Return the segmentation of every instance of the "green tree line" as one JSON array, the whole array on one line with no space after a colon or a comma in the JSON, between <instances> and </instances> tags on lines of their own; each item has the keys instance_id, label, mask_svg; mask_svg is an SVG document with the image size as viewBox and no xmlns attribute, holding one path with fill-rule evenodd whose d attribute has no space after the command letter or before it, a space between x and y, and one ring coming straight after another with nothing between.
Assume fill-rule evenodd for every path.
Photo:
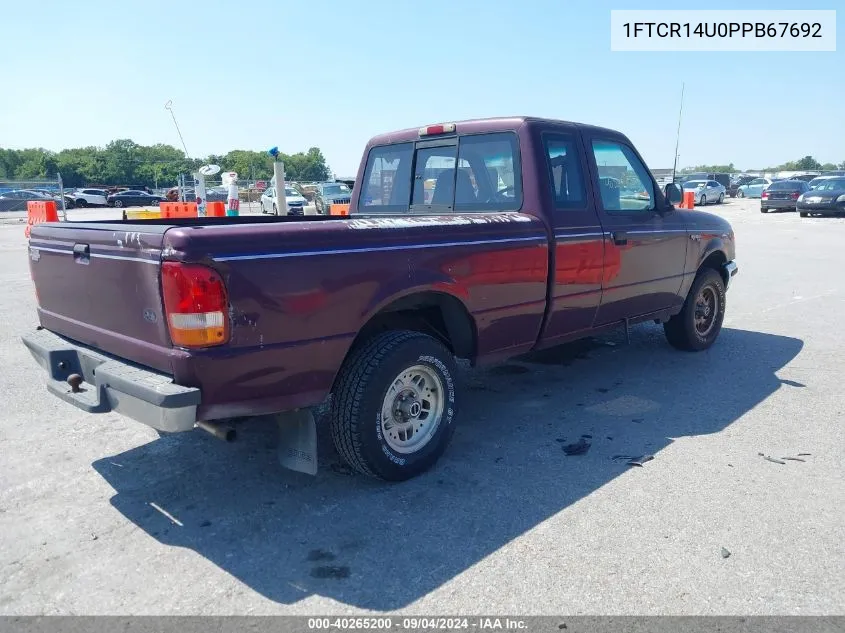
<instances>
[{"instance_id":1,"label":"green tree line","mask_svg":"<svg viewBox=\"0 0 845 633\"><path fill-rule=\"evenodd\" d=\"M225 171L236 171L242 179L271 179L273 172L273 158L265 152L245 150L233 150L224 155L213 155L203 159L190 159L180 150L165 144L142 146L128 139L118 139L103 147L83 147L53 152L39 148L17 150L0 148L0 180L29 180L55 177L60 172L65 187L79 187L89 185L134 185L152 187L167 187L175 185L179 174L190 174L203 164L217 164ZM286 180L314 181L325 180L331 175L321 150L315 147L305 152L280 156L285 166Z\"/></svg>"},{"instance_id":2,"label":"green tree line","mask_svg":"<svg viewBox=\"0 0 845 633\"><path fill-rule=\"evenodd\" d=\"M800 171L804 170L811 171L820 171L845 170L845 161L838 164L828 162L823 164L818 161L812 156L808 155L800 159L792 161L788 161L780 165L768 167L761 169L738 170L733 163L725 165L700 165L682 170L684 172L730 173L737 173L741 171Z\"/></svg>"}]
</instances>

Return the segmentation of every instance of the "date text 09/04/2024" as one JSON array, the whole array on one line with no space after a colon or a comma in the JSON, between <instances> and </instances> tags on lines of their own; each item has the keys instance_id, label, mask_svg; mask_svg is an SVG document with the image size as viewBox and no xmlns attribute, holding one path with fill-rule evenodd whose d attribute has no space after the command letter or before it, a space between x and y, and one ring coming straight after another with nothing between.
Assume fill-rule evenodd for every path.
<instances>
[{"instance_id":1,"label":"date text 09/04/2024","mask_svg":"<svg viewBox=\"0 0 845 633\"><path fill-rule=\"evenodd\" d=\"M822 38L822 27L820 23L800 23L780 22L774 23L754 22L715 22L711 23L647 22L623 23L626 38L646 37L671 38L688 38L692 37L707 38L741 37L760 38Z\"/></svg>"},{"instance_id":2,"label":"date text 09/04/2024","mask_svg":"<svg viewBox=\"0 0 845 633\"><path fill-rule=\"evenodd\" d=\"M446 631L453 630L522 630L526 628L526 622L521 619L494 617L405 617L398 619L387 617L318 617L308 619L307 626L309 630L402 630L413 631L442 630Z\"/></svg>"}]
</instances>

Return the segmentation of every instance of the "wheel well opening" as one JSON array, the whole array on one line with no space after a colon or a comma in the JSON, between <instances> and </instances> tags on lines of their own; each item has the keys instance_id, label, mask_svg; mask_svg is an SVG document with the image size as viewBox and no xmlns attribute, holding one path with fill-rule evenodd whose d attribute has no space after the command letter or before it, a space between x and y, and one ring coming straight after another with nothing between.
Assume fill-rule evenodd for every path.
<instances>
[{"instance_id":1,"label":"wheel well opening","mask_svg":"<svg viewBox=\"0 0 845 633\"><path fill-rule=\"evenodd\" d=\"M404 297L393 302L381 310L366 323L357 336L351 348L350 352L375 335L385 331L403 329L417 331L428 334L442 341L456 357L474 360L476 353L476 331L473 319L461 301L449 295L435 292L424 292Z\"/></svg>"},{"instance_id":2,"label":"wheel well opening","mask_svg":"<svg viewBox=\"0 0 845 633\"><path fill-rule=\"evenodd\" d=\"M725 283L728 284L728 278L727 273L724 268L724 264L728 261L724 253L720 251L715 251L708 256L701 264L700 269L710 268L719 273Z\"/></svg>"}]
</instances>

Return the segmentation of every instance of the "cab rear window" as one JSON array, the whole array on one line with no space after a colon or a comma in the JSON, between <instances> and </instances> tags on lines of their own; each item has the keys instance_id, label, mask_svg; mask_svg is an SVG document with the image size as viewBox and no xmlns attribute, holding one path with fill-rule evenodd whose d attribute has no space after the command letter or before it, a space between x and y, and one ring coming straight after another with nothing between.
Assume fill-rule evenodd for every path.
<instances>
[{"instance_id":1,"label":"cab rear window","mask_svg":"<svg viewBox=\"0 0 845 633\"><path fill-rule=\"evenodd\" d=\"M522 187L516 134L508 132L464 136L374 147L370 150L358 203L358 212L363 214L384 213L425 213L498 211L519 209L522 204Z\"/></svg>"}]
</instances>

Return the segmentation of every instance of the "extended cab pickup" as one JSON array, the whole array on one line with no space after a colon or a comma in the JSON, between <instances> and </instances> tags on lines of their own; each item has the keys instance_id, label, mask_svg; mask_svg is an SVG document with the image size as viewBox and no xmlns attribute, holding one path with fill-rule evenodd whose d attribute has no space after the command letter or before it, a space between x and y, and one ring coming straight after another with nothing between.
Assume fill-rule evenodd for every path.
<instances>
[{"instance_id":1,"label":"extended cab pickup","mask_svg":"<svg viewBox=\"0 0 845 633\"><path fill-rule=\"evenodd\" d=\"M651 320L662 322L670 345L683 350L704 350L716 341L725 314L726 290L737 270L732 226L716 215L673 207L681 191L671 183L661 192L632 143L617 131L573 123L521 117L469 121L415 128L375 137L368 143L355 182L348 216L197 218L170 220L45 223L33 226L29 248L30 267L37 294L40 327L23 341L46 372L50 392L91 413L114 411L168 433L199 427L230 438L231 418L274 414L293 428L287 450L311 473L316 466L314 419L307 411L330 396L330 431L339 452L357 471L389 480L404 480L429 468L443 452L456 425L463 395L456 371L456 356L481 366L618 327Z\"/></svg>"}]
</instances>

